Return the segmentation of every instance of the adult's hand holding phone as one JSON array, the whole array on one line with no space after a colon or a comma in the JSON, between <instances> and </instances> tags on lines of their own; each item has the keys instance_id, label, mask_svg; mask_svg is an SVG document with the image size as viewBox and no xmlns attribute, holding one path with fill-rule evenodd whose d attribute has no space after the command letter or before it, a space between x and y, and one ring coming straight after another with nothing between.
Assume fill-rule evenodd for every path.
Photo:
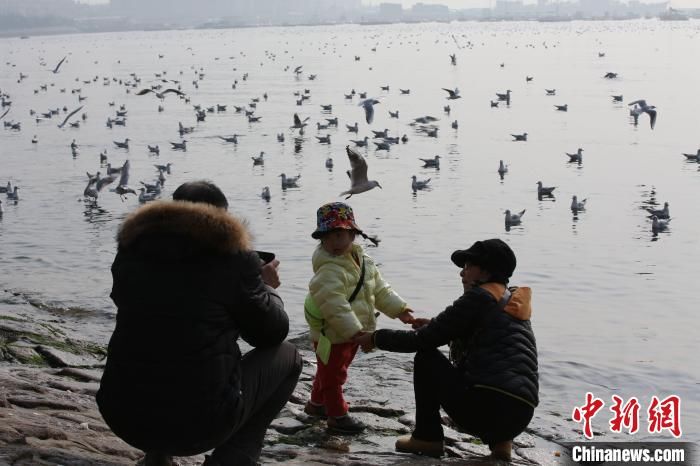
<instances>
[{"instance_id":1,"label":"adult's hand holding phone","mask_svg":"<svg viewBox=\"0 0 700 466\"><path fill-rule=\"evenodd\" d=\"M275 289L279 287L281 283L279 277L278 271L278 267L280 263L278 259L274 259L261 267L261 274L263 282L269 286Z\"/></svg>"}]
</instances>

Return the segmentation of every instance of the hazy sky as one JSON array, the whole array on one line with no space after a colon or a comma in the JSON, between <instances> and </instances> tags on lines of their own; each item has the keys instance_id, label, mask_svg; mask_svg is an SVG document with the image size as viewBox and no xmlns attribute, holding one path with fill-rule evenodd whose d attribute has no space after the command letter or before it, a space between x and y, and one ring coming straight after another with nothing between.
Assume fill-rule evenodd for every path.
<instances>
[{"instance_id":1,"label":"hazy sky","mask_svg":"<svg viewBox=\"0 0 700 466\"><path fill-rule=\"evenodd\" d=\"M404 7L409 8L414 4L419 2L430 4L443 4L455 9L463 8L482 7L491 7L495 5L495 0L406 0L363 0L364 4L377 5L382 2L401 3ZM700 8L700 0L670 0L670 4L675 7L682 8ZM77 0L82 3L107 3L109 0ZM660 3L664 0L641 0L646 3ZM536 3L536 0L523 0L527 3ZM563 2L569 0L558 0Z\"/></svg>"},{"instance_id":2,"label":"hazy sky","mask_svg":"<svg viewBox=\"0 0 700 466\"><path fill-rule=\"evenodd\" d=\"M496 0L362 0L366 4L377 5L385 1L393 3L400 3L405 7L411 7L414 3L439 4L443 4L454 9L476 7L491 7L495 5ZM691 7L700 8L700 0L670 0L670 5L678 7ZM664 0L641 0L645 3L662 3ZM536 3L536 0L524 0L524 3ZM567 0L560 0L559 1L564 2Z\"/></svg>"}]
</instances>

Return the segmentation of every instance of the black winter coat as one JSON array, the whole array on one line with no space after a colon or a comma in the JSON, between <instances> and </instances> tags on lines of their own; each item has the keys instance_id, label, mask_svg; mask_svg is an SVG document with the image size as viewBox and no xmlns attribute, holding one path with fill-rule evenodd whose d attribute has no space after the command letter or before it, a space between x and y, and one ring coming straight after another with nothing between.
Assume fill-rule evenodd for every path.
<instances>
[{"instance_id":1,"label":"black winter coat","mask_svg":"<svg viewBox=\"0 0 700 466\"><path fill-rule=\"evenodd\" d=\"M454 341L459 341L465 350L462 358L457 362L457 366L463 374L465 387L485 387L510 395L534 407L538 406L538 368L536 342L530 321L530 288L517 288L513 290L511 299L504 310L499 309L497 299L486 288L497 290L499 300L503 289L503 285L487 284L483 288L476 287L469 290L423 327L415 331L403 331L384 329L377 331L374 336L375 345L381 349L398 352L414 352L423 349L433 349Z\"/></svg>"},{"instance_id":2,"label":"black winter coat","mask_svg":"<svg viewBox=\"0 0 700 466\"><path fill-rule=\"evenodd\" d=\"M96 399L103 417L115 433L132 445L145 450L180 441L194 446L211 438L236 408L240 395L240 367L241 353L237 343L239 336L254 347L274 346L282 342L288 334L288 318L278 295L263 283L260 273L260 260L251 249L249 235L245 225L222 209L204 204L171 201L152 203L138 210L125 221L118 234L118 252L112 266L113 286L111 297L117 307L116 327L109 343L107 362Z\"/></svg>"}]
</instances>

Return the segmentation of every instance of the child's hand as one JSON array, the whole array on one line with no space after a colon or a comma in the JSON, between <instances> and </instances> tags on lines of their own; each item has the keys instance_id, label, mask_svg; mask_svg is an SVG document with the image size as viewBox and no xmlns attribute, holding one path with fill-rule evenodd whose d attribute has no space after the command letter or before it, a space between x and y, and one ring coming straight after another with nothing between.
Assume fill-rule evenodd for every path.
<instances>
[{"instance_id":1,"label":"child's hand","mask_svg":"<svg viewBox=\"0 0 700 466\"><path fill-rule=\"evenodd\" d=\"M397 316L397 317L402 323L407 324L413 324L415 320L415 319L412 314L413 310L407 307L406 307L404 311Z\"/></svg>"},{"instance_id":2,"label":"child's hand","mask_svg":"<svg viewBox=\"0 0 700 466\"><path fill-rule=\"evenodd\" d=\"M431 320L432 319L422 318L414 318L412 324L412 328L414 329L418 329L428 324Z\"/></svg>"},{"instance_id":3,"label":"child's hand","mask_svg":"<svg viewBox=\"0 0 700 466\"><path fill-rule=\"evenodd\" d=\"M359 344L363 352L367 353L372 351L374 348L373 336L373 332L358 332L352 339L353 343Z\"/></svg>"}]
</instances>

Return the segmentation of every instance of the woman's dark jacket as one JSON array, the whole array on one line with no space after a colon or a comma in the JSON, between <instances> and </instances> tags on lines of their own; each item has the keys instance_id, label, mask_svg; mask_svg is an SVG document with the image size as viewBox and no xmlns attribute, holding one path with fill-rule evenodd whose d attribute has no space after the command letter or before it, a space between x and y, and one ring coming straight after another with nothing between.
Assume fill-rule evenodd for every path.
<instances>
[{"instance_id":1,"label":"woman's dark jacket","mask_svg":"<svg viewBox=\"0 0 700 466\"><path fill-rule=\"evenodd\" d=\"M489 283L469 290L426 325L415 331L399 331L384 329L375 332L375 345L381 349L399 352L413 352L425 349L433 349L454 341L459 341L465 350L457 365L463 374L466 387L483 387L501 392L521 400L533 407L538 405L538 368L536 344L530 321L530 288L515 288L507 305L502 309L497 306L505 287L499 284Z\"/></svg>"},{"instance_id":2,"label":"woman's dark jacket","mask_svg":"<svg viewBox=\"0 0 700 466\"><path fill-rule=\"evenodd\" d=\"M101 413L114 432L129 443L143 449L161 441L170 444L179 440L193 444L210 438L218 423L235 410L240 396L240 351L237 342L239 336L255 348L279 345L287 336L289 325L281 298L261 280L260 260L251 248L249 232L244 224L223 210L203 203L165 201L151 203L127 217L118 234L118 251L112 267L113 285L111 296L117 307L116 327L109 343L107 361L97 398Z\"/></svg>"}]
</instances>

